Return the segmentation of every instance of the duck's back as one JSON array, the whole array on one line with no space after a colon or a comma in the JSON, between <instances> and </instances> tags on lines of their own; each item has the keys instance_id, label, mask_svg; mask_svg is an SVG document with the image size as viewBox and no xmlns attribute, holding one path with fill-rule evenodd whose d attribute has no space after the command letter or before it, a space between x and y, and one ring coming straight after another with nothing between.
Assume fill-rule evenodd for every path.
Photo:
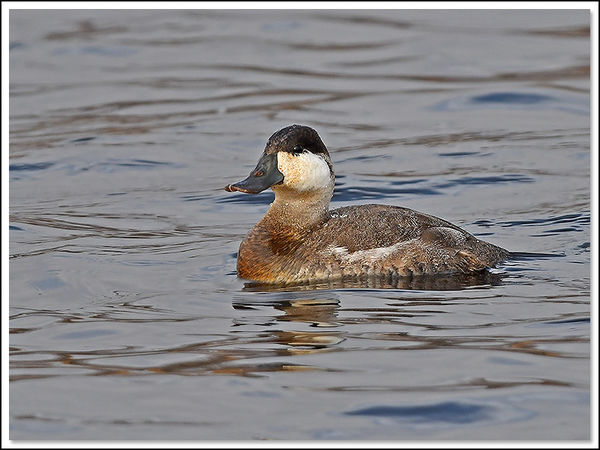
<instances>
[{"instance_id":1,"label":"duck's back","mask_svg":"<svg viewBox=\"0 0 600 450\"><path fill-rule=\"evenodd\" d=\"M406 208L383 205L363 205L345 207L330 211L324 220L300 235L294 234L287 240L284 230L272 231L262 227L260 223L250 233L240 248L241 264L238 258L238 271L242 277L271 282L289 282L337 278L347 276L407 276L458 272L465 273L482 270L507 258L508 252L501 248L477 239L472 235L447 221Z\"/></svg>"},{"instance_id":2,"label":"duck's back","mask_svg":"<svg viewBox=\"0 0 600 450\"><path fill-rule=\"evenodd\" d=\"M406 208L382 205L361 205L341 208L331 211L328 219L308 239L307 245L315 247L317 242L321 241L321 254L327 258L345 274L352 275L383 273L401 276L457 272L466 273L491 267L508 257L508 252L501 248L480 240L453 224L442 219Z\"/></svg>"},{"instance_id":3,"label":"duck's back","mask_svg":"<svg viewBox=\"0 0 600 450\"><path fill-rule=\"evenodd\" d=\"M322 233L331 235L326 241L333 239L340 245L346 247L349 252L364 250L370 248L382 248L419 238L425 230L437 227L444 227L464 233L460 228L444 220L406 208L394 206L370 204L344 207L330 211L327 220L322 223ZM320 233L316 232L315 237Z\"/></svg>"}]
</instances>

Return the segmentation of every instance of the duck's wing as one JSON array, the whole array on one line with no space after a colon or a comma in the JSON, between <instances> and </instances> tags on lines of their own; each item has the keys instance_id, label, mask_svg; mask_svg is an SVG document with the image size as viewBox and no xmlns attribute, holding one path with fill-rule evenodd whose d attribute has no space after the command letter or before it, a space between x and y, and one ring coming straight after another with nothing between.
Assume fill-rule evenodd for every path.
<instances>
[{"instance_id":1,"label":"duck's wing","mask_svg":"<svg viewBox=\"0 0 600 450\"><path fill-rule=\"evenodd\" d=\"M323 231L330 235L329 241L346 248L351 252L371 248L381 248L420 238L427 230L435 228L446 228L455 233L469 235L466 231L442 219L406 208L386 205L362 205L345 207L330 211L329 216Z\"/></svg>"},{"instance_id":2,"label":"duck's wing","mask_svg":"<svg viewBox=\"0 0 600 450\"><path fill-rule=\"evenodd\" d=\"M377 256L382 258L394 254L408 261L412 256L417 267L419 263L446 264L449 271L471 272L493 266L509 256L509 252L492 244L478 239L466 231L451 223L442 219L406 208L383 205L363 205L365 206L346 207L331 211L331 217L328 222L328 236L324 236L323 242L329 242L328 250L357 259L369 255L373 257Z\"/></svg>"}]
</instances>

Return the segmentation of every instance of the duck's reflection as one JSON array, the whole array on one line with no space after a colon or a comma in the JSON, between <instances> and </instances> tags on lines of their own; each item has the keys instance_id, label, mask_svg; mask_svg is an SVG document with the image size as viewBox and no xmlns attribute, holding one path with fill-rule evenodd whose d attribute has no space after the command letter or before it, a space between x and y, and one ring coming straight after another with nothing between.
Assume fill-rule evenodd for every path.
<instances>
[{"instance_id":1,"label":"duck's reflection","mask_svg":"<svg viewBox=\"0 0 600 450\"><path fill-rule=\"evenodd\" d=\"M339 300L332 298L308 298L306 299L299 299L282 302L273 306L278 310L283 311L285 315L277 317L277 320L287 322L299 322L308 323L314 327L334 327L338 325L335 322L337 315L337 311L340 307Z\"/></svg>"},{"instance_id":2,"label":"duck's reflection","mask_svg":"<svg viewBox=\"0 0 600 450\"><path fill-rule=\"evenodd\" d=\"M337 311L340 307L339 300L335 299L320 299L302 299L290 300L276 305L275 309L282 311L286 314L277 317L277 321L308 323L311 327L326 328L331 328L339 326L336 322ZM344 340L340 333L332 330L323 331L278 331L275 336L276 342L287 346L289 354L307 354L326 350L338 344Z\"/></svg>"},{"instance_id":3,"label":"duck's reflection","mask_svg":"<svg viewBox=\"0 0 600 450\"><path fill-rule=\"evenodd\" d=\"M253 282L244 284L243 291L262 292L270 298L268 302L258 300L254 297L240 296L239 300L233 302L233 307L240 310L247 309L254 309L258 306L271 307L285 313L282 315L269 317L272 322L292 322L311 326L321 330L283 331L279 330L270 332L272 341L287 347L288 353L311 353L330 350L345 340L343 332L332 329L341 325L338 316L341 304L334 289L392 289L415 290L459 290L475 287L485 288L500 284L502 280L501 274L484 271L471 274L456 274L440 276L421 276L408 278L396 277L382 277L348 278L339 280L291 285L262 284ZM304 294L309 290L313 292L309 296ZM264 324L264 317L260 317L260 322Z\"/></svg>"},{"instance_id":4,"label":"duck's reflection","mask_svg":"<svg viewBox=\"0 0 600 450\"><path fill-rule=\"evenodd\" d=\"M332 329L338 326L337 316L340 305L340 300L332 296L327 297L316 295L309 298L291 298L287 294L284 298L275 300L267 305L261 301L260 306L272 306L275 310L282 311L283 315L272 316L276 322L290 322L307 325L320 330L316 331L276 330L270 332L271 341L286 347L289 354L301 354L312 353L326 350L338 344L344 340L341 334ZM237 309L255 309L257 302L233 301L233 307Z\"/></svg>"},{"instance_id":5,"label":"duck's reflection","mask_svg":"<svg viewBox=\"0 0 600 450\"><path fill-rule=\"evenodd\" d=\"M425 275L409 277L385 276L379 277L375 276L355 277L294 284L269 284L254 282L245 283L243 291L293 291L335 289L392 289L415 290L459 290L474 287L496 286L502 283L502 274L485 270L467 274Z\"/></svg>"}]
</instances>

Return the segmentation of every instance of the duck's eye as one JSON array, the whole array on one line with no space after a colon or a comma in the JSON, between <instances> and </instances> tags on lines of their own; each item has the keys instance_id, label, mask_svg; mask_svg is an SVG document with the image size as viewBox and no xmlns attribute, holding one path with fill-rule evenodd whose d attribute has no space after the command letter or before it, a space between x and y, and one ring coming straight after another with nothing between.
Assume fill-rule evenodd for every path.
<instances>
[{"instance_id":1,"label":"duck's eye","mask_svg":"<svg viewBox=\"0 0 600 450\"><path fill-rule=\"evenodd\" d=\"M293 148L292 152L295 153L302 153L304 149L299 145L297 145Z\"/></svg>"}]
</instances>

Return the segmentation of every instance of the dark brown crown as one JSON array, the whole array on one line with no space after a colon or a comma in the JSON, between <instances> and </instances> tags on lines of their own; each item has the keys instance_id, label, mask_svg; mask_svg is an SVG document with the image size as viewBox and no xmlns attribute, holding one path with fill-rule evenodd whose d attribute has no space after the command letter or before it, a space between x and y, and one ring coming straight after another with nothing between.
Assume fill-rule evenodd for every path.
<instances>
[{"instance_id":1,"label":"dark brown crown","mask_svg":"<svg viewBox=\"0 0 600 450\"><path fill-rule=\"evenodd\" d=\"M313 129L307 126L299 125L291 125L280 130L273 134L269 139L265 148L265 153L270 154L282 151L294 153L300 151L298 149L307 150L315 154L324 154L329 156L327 149L317 132Z\"/></svg>"}]
</instances>

